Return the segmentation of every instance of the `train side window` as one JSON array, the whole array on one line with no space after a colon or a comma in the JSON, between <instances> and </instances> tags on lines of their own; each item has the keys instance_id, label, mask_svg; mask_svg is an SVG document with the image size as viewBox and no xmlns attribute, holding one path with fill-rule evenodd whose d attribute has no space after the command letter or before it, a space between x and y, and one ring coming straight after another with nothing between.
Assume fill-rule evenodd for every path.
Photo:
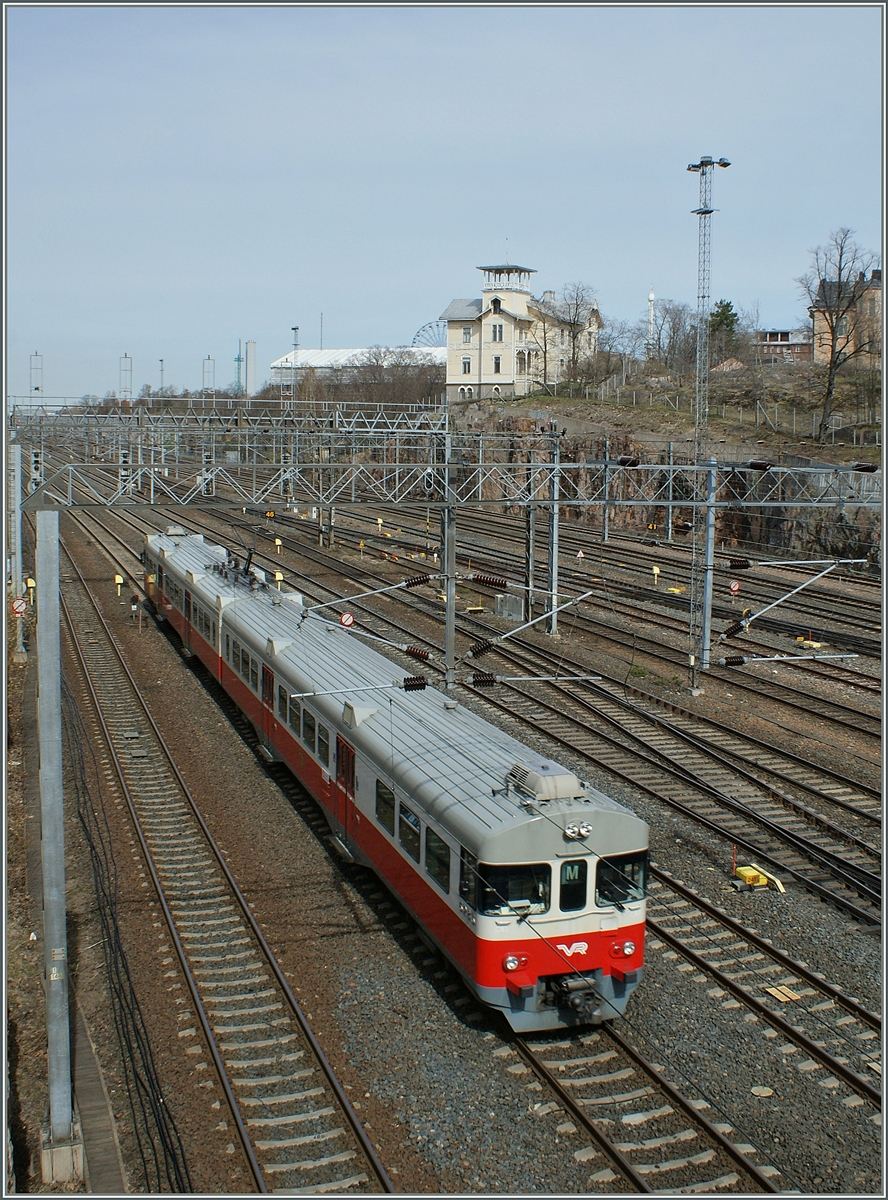
<instances>
[{"instance_id":1,"label":"train side window","mask_svg":"<svg viewBox=\"0 0 888 1200\"><path fill-rule=\"evenodd\" d=\"M561 866L560 879L560 908L562 912L578 911L586 907L588 861L584 859L563 862Z\"/></svg>"},{"instance_id":2,"label":"train side window","mask_svg":"<svg viewBox=\"0 0 888 1200\"><path fill-rule=\"evenodd\" d=\"M217 640L217 631L216 622L212 621L211 632L212 643L215 648Z\"/></svg>"},{"instance_id":3,"label":"train side window","mask_svg":"<svg viewBox=\"0 0 888 1200\"><path fill-rule=\"evenodd\" d=\"M477 907L477 858L463 847L461 847L459 893L461 898L473 909Z\"/></svg>"},{"instance_id":4,"label":"train side window","mask_svg":"<svg viewBox=\"0 0 888 1200\"><path fill-rule=\"evenodd\" d=\"M418 817L402 803L399 806L399 839L401 844L407 852L415 861L420 862L420 822Z\"/></svg>"},{"instance_id":5,"label":"train side window","mask_svg":"<svg viewBox=\"0 0 888 1200\"><path fill-rule=\"evenodd\" d=\"M289 699L287 689L279 684L278 691L278 714L283 720L287 720Z\"/></svg>"},{"instance_id":6,"label":"train side window","mask_svg":"<svg viewBox=\"0 0 888 1200\"><path fill-rule=\"evenodd\" d=\"M327 728L321 724L318 724L317 737L317 751L318 757L324 766L329 766L329 732Z\"/></svg>"},{"instance_id":7,"label":"train side window","mask_svg":"<svg viewBox=\"0 0 888 1200\"><path fill-rule=\"evenodd\" d=\"M315 716L303 708L302 733L303 740L313 753L315 749L316 725Z\"/></svg>"},{"instance_id":8,"label":"train side window","mask_svg":"<svg viewBox=\"0 0 888 1200\"><path fill-rule=\"evenodd\" d=\"M378 821L390 834L394 836L395 824L395 797L392 789L381 781L376 780L376 817Z\"/></svg>"},{"instance_id":9,"label":"train side window","mask_svg":"<svg viewBox=\"0 0 888 1200\"><path fill-rule=\"evenodd\" d=\"M428 873L446 894L450 892L450 847L435 831L427 827L426 832L425 865Z\"/></svg>"},{"instance_id":10,"label":"train side window","mask_svg":"<svg viewBox=\"0 0 888 1200\"><path fill-rule=\"evenodd\" d=\"M239 642L235 639L232 643L232 658L231 660L233 668L240 674L241 658L241 650Z\"/></svg>"},{"instance_id":11,"label":"train side window","mask_svg":"<svg viewBox=\"0 0 888 1200\"><path fill-rule=\"evenodd\" d=\"M250 658L250 682L253 690L258 692L259 688L259 683L258 660Z\"/></svg>"},{"instance_id":12,"label":"train side window","mask_svg":"<svg viewBox=\"0 0 888 1200\"><path fill-rule=\"evenodd\" d=\"M230 661L230 637L227 633L225 636L225 657L227 661Z\"/></svg>"},{"instance_id":13,"label":"train side window","mask_svg":"<svg viewBox=\"0 0 888 1200\"><path fill-rule=\"evenodd\" d=\"M301 710L298 701L290 699L289 708L289 723L298 735L300 729L301 717Z\"/></svg>"}]
</instances>

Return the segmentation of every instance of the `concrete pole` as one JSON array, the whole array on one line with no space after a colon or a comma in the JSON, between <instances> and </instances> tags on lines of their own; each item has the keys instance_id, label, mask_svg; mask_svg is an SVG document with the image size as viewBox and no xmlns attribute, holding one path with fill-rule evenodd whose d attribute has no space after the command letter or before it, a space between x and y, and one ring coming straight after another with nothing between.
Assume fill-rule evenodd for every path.
<instances>
[{"instance_id":1,"label":"concrete pole","mask_svg":"<svg viewBox=\"0 0 888 1200\"><path fill-rule=\"evenodd\" d=\"M673 465L674 461L673 448L673 442L668 443L668 456L667 460L668 466L667 495L666 513L667 535L667 541L672 543L673 537Z\"/></svg>"},{"instance_id":2,"label":"concrete pole","mask_svg":"<svg viewBox=\"0 0 888 1200\"><path fill-rule=\"evenodd\" d=\"M717 479L717 460L712 456L709 460L706 507L703 590L703 606L700 657L701 670L708 670L710 663L710 652L715 534L715 506Z\"/></svg>"},{"instance_id":3,"label":"concrete pole","mask_svg":"<svg viewBox=\"0 0 888 1200\"><path fill-rule=\"evenodd\" d=\"M10 504L13 550L12 579L12 597L22 597L25 591L23 577L22 554L22 527L21 504L22 496L21 481L22 446L16 442L9 446L11 474L10 479L11 492ZM23 637L23 621L21 617L16 617L16 644L12 661L19 666L27 662L27 654Z\"/></svg>"},{"instance_id":4,"label":"concrete pole","mask_svg":"<svg viewBox=\"0 0 888 1200\"><path fill-rule=\"evenodd\" d=\"M41 837L43 888L43 908L50 1128L52 1149L72 1140L72 1098L68 994L62 753L59 568L59 519L57 510L38 510L36 559L38 615L38 706L39 784L41 803Z\"/></svg>"},{"instance_id":5,"label":"concrete pole","mask_svg":"<svg viewBox=\"0 0 888 1200\"><path fill-rule=\"evenodd\" d=\"M548 604L549 616L546 622L546 630L551 636L557 633L558 583L559 520L560 476L560 439L556 430L552 436L551 460L553 465L550 487L550 510L548 564L548 587L549 595Z\"/></svg>"}]
</instances>

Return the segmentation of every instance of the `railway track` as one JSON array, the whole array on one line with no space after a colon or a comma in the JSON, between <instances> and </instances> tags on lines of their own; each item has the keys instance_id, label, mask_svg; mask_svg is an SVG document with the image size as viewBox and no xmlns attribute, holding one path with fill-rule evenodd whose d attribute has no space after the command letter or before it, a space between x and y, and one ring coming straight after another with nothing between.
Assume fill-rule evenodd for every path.
<instances>
[{"instance_id":1,"label":"railway track","mask_svg":"<svg viewBox=\"0 0 888 1200\"><path fill-rule=\"evenodd\" d=\"M774 1180L781 1174L775 1167L754 1165L749 1156L757 1151L752 1145L731 1141L731 1125L710 1122L701 1111L709 1105L701 1098L691 1102L664 1077L663 1069L647 1059L614 1029L606 1026L592 1033L554 1040L513 1039L514 1051L558 1099L546 1105L550 1112L560 1105L569 1119L559 1127L564 1133L574 1132L578 1124L594 1141L573 1154L576 1159L597 1166L603 1159L607 1165L593 1172L586 1187L609 1188L621 1176L633 1191L644 1193L775 1193L781 1190Z\"/></svg>"},{"instance_id":2,"label":"railway track","mask_svg":"<svg viewBox=\"0 0 888 1200\"><path fill-rule=\"evenodd\" d=\"M788 877L796 879L868 923L877 922L880 903L880 851L855 830L846 829L763 780L748 768L749 756L737 734L719 730L720 747L699 736L701 722L688 714L682 721L657 715L654 703L636 704L626 699L622 685L612 684L584 685L584 696L566 684L554 686L558 698L549 701L525 688L508 685L509 703L503 703L489 693L475 692L482 702L549 734L555 740L697 820ZM835 800L856 818L876 816L877 795L838 779L829 782L827 796L816 790L812 769L800 763L783 760L782 775L826 800ZM538 648L521 638L509 642L510 661L538 674L549 666ZM779 755L771 752L769 765L773 775ZM498 632L483 623L472 622L483 632ZM753 752L757 769L761 752L759 744ZM563 666L581 669L581 664L564 661Z\"/></svg>"},{"instance_id":3,"label":"railway track","mask_svg":"<svg viewBox=\"0 0 888 1200\"><path fill-rule=\"evenodd\" d=\"M625 536L613 536L606 545L590 546L590 532L573 530L571 524L562 522L559 542L562 559L560 576L578 583L592 576L600 585L601 598L609 604L621 605L637 619L640 609L635 601L640 588L650 593L650 602L661 609L687 612L688 595L651 586L651 564L660 565L663 576L687 587L690 562L687 552L677 548L668 552L662 544L645 544ZM878 657L881 651L879 636L881 609L879 598L865 594L878 588L878 583L848 574L833 581L813 585L787 603L787 617L767 614L756 621L756 628L787 637L818 631L820 639L852 652ZM516 578L524 578L524 527L514 519L487 511L482 516L468 509L460 517L460 558L470 557L500 571L507 562ZM398 510L399 531L387 537L372 527L361 529L377 510L369 510L352 535L343 524L337 527L338 542L355 546L359 538L372 550L416 551L422 530L422 516L405 505ZM772 603L812 575L817 568L760 568L747 578L762 603ZM687 623L647 609L648 622L687 636ZM714 601L714 623L735 621L738 609ZM823 664L795 663L793 670L829 671ZM727 581L734 570L718 559L715 571ZM837 601L856 615L843 621L837 607ZM581 570L577 568L574 557L581 549L586 557ZM414 537L409 536L409 521L414 521ZM390 525L391 513L379 508ZM292 526L296 521L285 516L282 521ZM544 595L546 584L540 584L539 593Z\"/></svg>"},{"instance_id":4,"label":"railway track","mask_svg":"<svg viewBox=\"0 0 888 1200\"><path fill-rule=\"evenodd\" d=\"M719 1190L742 1191L750 1189L750 1175L745 1168L752 1165L746 1155L752 1151L751 1147L738 1150L727 1135L731 1131L714 1127L733 1148L710 1142L708 1131L695 1132L692 1122L682 1123L680 1129L675 1127L674 1106L670 1106L667 1096L666 1107L673 1107L673 1113L662 1114L647 1119L653 1123L643 1130L646 1134L657 1135L616 1144L617 1159L596 1141L595 1148L589 1147L577 1153L584 1156L582 1161L590 1161L590 1167L601 1164L593 1161L593 1155L601 1154L601 1161L612 1165L597 1173L590 1180L590 1191L593 1185L605 1187L611 1178L609 1173L619 1166L621 1157L635 1174L641 1185L639 1187L630 1174L629 1185L637 1190L654 1190L650 1185L668 1182L671 1185L665 1191L705 1191L716 1186ZM685 913L676 916L672 908L652 926L656 942L662 942L663 936L676 938L675 924L677 920L680 934L690 923ZM776 980L773 974L762 976L761 987L763 990L770 982L782 987L797 981L799 964L770 964L770 970L778 972ZM849 1015L855 1023L859 1018L853 1012L853 1001L834 989L831 991L845 1000L845 1006L835 1002L828 989L824 1004L833 1006L840 1025L844 1015ZM604 1098L604 1107L593 1108L598 1113L619 1114L619 1118L611 1115L611 1120L621 1119L623 1115L639 1117L645 1114L641 1112L626 1112L627 1105L632 1108L632 1102L623 1103L622 1107L606 1107L613 1103L610 1092ZM763 1183L752 1178L752 1186L758 1190L779 1190L770 1181L777 1175L773 1168L762 1174ZM826 1065L827 1070L833 1070L833 1061L830 1056L819 1053L817 1042L808 1040L813 1048L805 1050L811 1062L817 1056ZM643 1086L648 1088L647 1096L656 1095L655 1084L659 1087L656 1067L644 1076ZM714 955L728 950L736 951L736 943L725 944L724 939L716 940ZM787 1042L805 1045L798 1025L787 1035ZM577 1070L565 1064L556 1074L570 1073L570 1079L577 1078ZM855 1038L858 1027L865 1036L868 1031L867 1018L873 1015L864 1013L863 1024L854 1028ZM877 1059L867 1051L867 1043L863 1043L863 1059L875 1062ZM645 1112L655 1110L646 1108L649 1103L659 1108L665 1107L654 1100L644 1100ZM821 1011L815 1019L823 1020L824 1003L817 1006ZM699 931L688 933L691 941L700 936ZM771 1023L779 1024L780 1016L776 1012ZM686 961L682 942L679 957ZM693 1154L684 1154L679 1151L693 1149ZM588 1087L580 1099L588 1099ZM637 1098L634 1108L639 1110L640 1104ZM617 1070L628 1069L618 1063ZM786 972L794 972L787 981ZM559 1061L567 1063L566 1055ZM671 947L675 942L664 942ZM772 1000L773 1007L780 1001ZM572 1083L567 1094L573 1091ZM847 1030L841 1035L847 1037Z\"/></svg>"},{"instance_id":5,"label":"railway track","mask_svg":"<svg viewBox=\"0 0 888 1200\"><path fill-rule=\"evenodd\" d=\"M687 666L687 645L678 646L603 619L588 611L597 604L613 616L624 617L649 629L653 625L661 627L668 636L687 642L687 623L661 614L656 609L667 606L687 609L687 601L647 587L643 604L638 602L639 585L599 579L585 572L562 568L561 586L594 591L584 610L570 617L577 631L594 638L597 644L609 643L633 654L647 654L683 672ZM764 656L773 655L775 647L746 638L724 643L721 652L716 646L709 674L753 696L765 696L804 713L807 718L813 714L876 740L881 738L881 720L869 711L796 688L785 679L776 681L764 675L759 667L719 667L715 661L720 654L742 653ZM461 548L460 559L468 566L501 576L505 570L514 580L522 577L523 560L512 551L492 553L478 544ZM805 664L797 662L786 665L787 671L812 674L821 682L858 682L863 691L880 696L881 688L878 679L824 663ZM352 538L352 549L358 549L361 542L391 556L392 542L373 534ZM290 518L283 522L294 537L305 530L305 523ZM858 652L878 655L880 643L868 638L866 647ZM304 536L297 542L300 553L311 553ZM736 617L736 611L725 609L722 615L726 623ZM800 627L797 622L777 631L796 633ZM473 585L473 590L492 597L492 589ZM539 584L539 596L545 594L545 585ZM841 642L842 648L853 649Z\"/></svg>"},{"instance_id":6,"label":"railway track","mask_svg":"<svg viewBox=\"0 0 888 1200\"><path fill-rule=\"evenodd\" d=\"M802 818L788 813L758 790L722 777L711 762L695 765L694 751L678 742L670 744L646 731L627 735L636 743L629 746L623 720L607 716L606 705L597 696L594 706L563 690L563 697L570 697L575 711L566 713L564 699L558 704L546 701L512 684L503 699L478 690L477 699L512 720L518 720L657 799L710 830L777 872L786 881L791 878L868 924L880 923L880 882L875 861L821 833L810 835ZM646 745L659 740L659 750L651 754ZM588 715L576 715L578 704ZM612 725L613 734L603 726Z\"/></svg>"},{"instance_id":7,"label":"railway track","mask_svg":"<svg viewBox=\"0 0 888 1200\"><path fill-rule=\"evenodd\" d=\"M800 1051L808 1057L801 1069L812 1074L825 1068L827 1075L818 1077L819 1084L838 1091L841 1083L881 1112L881 1091L874 1082L881 1078L881 1017L862 1006L857 999L830 984L815 972L733 918L667 872L653 866L648 904L646 950L661 953L681 972L697 971L696 982L711 981L718 986L709 993L711 998L731 997L723 1003L735 1007L738 1003L769 1023L773 1038L780 1034L788 1043L777 1050L788 1055Z\"/></svg>"},{"instance_id":8,"label":"railway track","mask_svg":"<svg viewBox=\"0 0 888 1200\"><path fill-rule=\"evenodd\" d=\"M147 868L168 925L171 945L197 1017L196 1024L179 1031L189 1050L208 1058L221 1085L246 1162L259 1192L390 1192L394 1190L364 1130L327 1061L245 899L232 876L169 753L84 580L66 549L62 585L65 625L82 672L84 684L102 726Z\"/></svg>"}]
</instances>

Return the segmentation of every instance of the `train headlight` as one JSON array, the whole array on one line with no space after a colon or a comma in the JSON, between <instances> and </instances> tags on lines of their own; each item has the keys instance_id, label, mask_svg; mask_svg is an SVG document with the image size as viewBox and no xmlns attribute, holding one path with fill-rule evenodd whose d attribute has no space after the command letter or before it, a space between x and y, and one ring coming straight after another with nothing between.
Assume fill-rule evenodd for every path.
<instances>
[{"instance_id":1,"label":"train headlight","mask_svg":"<svg viewBox=\"0 0 888 1200\"><path fill-rule=\"evenodd\" d=\"M579 825L572 822L565 827L564 833L566 838L570 840L586 839L592 832L592 825L586 821Z\"/></svg>"},{"instance_id":2,"label":"train headlight","mask_svg":"<svg viewBox=\"0 0 888 1200\"><path fill-rule=\"evenodd\" d=\"M581 838L587 838L592 832L592 825L587 822L583 822L579 827L579 833Z\"/></svg>"},{"instance_id":3,"label":"train headlight","mask_svg":"<svg viewBox=\"0 0 888 1200\"><path fill-rule=\"evenodd\" d=\"M503 961L503 969L510 972L526 966L528 961L527 957L522 955L508 954Z\"/></svg>"},{"instance_id":4,"label":"train headlight","mask_svg":"<svg viewBox=\"0 0 888 1200\"><path fill-rule=\"evenodd\" d=\"M635 943L628 939L622 946L623 953L628 957L635 953L636 947Z\"/></svg>"}]
</instances>

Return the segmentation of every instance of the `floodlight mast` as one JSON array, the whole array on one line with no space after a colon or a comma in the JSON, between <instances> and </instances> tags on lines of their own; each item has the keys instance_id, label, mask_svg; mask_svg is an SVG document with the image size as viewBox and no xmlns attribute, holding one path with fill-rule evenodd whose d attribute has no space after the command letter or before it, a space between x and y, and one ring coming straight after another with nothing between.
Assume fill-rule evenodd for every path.
<instances>
[{"instance_id":1,"label":"floodlight mast","mask_svg":"<svg viewBox=\"0 0 888 1200\"><path fill-rule=\"evenodd\" d=\"M694 464L700 464L705 450L709 403L710 265L712 173L716 166L726 168L732 164L725 157L715 161L712 156L701 156L699 162L689 164L686 170L700 174L699 207L692 212L699 217L698 256L698 283L696 329L696 358L694 424ZM709 648L708 644L714 541L714 497L707 487L707 505L704 526L704 546L699 545L701 521L694 520L690 607L690 647L689 660L692 691L696 689L698 667L704 670L709 667Z\"/></svg>"},{"instance_id":2,"label":"floodlight mast","mask_svg":"<svg viewBox=\"0 0 888 1200\"><path fill-rule=\"evenodd\" d=\"M695 415L695 462L699 462L703 449L697 442L700 430L705 430L708 420L709 364L710 249L712 204L712 173L715 166L726 168L732 164L724 157L716 161L710 156L702 156L699 162L688 165L687 170L700 173L699 207L692 212L699 217L698 256L698 280L696 348Z\"/></svg>"}]
</instances>

